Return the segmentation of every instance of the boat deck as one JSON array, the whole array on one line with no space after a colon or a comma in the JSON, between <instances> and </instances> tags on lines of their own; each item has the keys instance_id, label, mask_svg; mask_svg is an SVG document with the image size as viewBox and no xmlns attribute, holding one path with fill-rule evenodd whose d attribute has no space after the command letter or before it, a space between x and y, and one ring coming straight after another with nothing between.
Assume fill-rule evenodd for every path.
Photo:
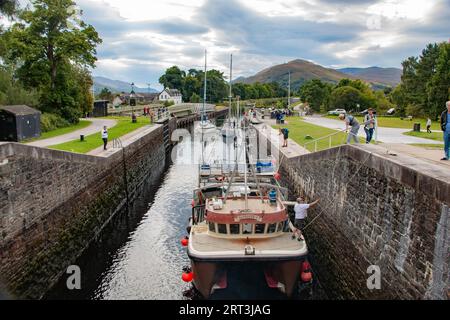
<instances>
[{"instance_id":1,"label":"boat deck","mask_svg":"<svg viewBox=\"0 0 450 320\"><path fill-rule=\"evenodd\" d=\"M307 246L305 241L298 241L297 238L292 238L293 233L285 232L275 237L255 239L227 239L211 236L208 232L206 224L202 223L201 224L193 226L189 243L189 255L194 258L208 260L220 259L227 260L255 260L262 259L266 260L271 259L275 260L292 259L299 258L307 254ZM254 255L245 255L245 247L251 245L254 249Z\"/></svg>"},{"instance_id":2,"label":"boat deck","mask_svg":"<svg viewBox=\"0 0 450 320\"><path fill-rule=\"evenodd\" d=\"M244 198L229 198L223 205L223 209L214 209L212 203L214 202L209 198L206 204L206 209L209 211L222 214L239 213L263 213L268 214L273 213L277 213L285 209L284 205L277 201L276 205L271 205L267 199L263 199L263 203L260 198L249 198L247 201L247 210L243 210L246 206L246 202Z\"/></svg>"}]
</instances>

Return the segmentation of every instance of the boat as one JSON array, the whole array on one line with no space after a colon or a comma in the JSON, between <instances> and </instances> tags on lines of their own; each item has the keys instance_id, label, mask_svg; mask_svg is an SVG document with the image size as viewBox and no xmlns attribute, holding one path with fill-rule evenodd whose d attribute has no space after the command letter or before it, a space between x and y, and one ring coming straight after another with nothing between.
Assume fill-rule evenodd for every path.
<instances>
[{"instance_id":1,"label":"boat","mask_svg":"<svg viewBox=\"0 0 450 320\"><path fill-rule=\"evenodd\" d=\"M287 189L281 187L273 176L258 175L250 163L239 166L237 162L233 168L215 168L211 166L200 168L199 186L193 191L192 212L188 225L187 254L191 263L189 270L194 287L204 299L208 299L217 291L227 289L229 272L243 270L248 265L257 264L261 274L255 284L281 293L288 298L296 295L301 279L310 281L311 277L302 275L311 272L307 259L308 249L304 237L298 233L289 218L287 207L291 202L286 201ZM243 136L243 152L247 153L247 147Z\"/></svg>"}]
</instances>

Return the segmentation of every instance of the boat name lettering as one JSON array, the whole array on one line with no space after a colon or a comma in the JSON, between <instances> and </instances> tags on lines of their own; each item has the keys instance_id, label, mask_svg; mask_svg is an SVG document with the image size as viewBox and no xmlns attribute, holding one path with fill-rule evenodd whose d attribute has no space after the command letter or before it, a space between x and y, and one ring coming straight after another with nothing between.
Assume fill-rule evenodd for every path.
<instances>
[{"instance_id":1,"label":"boat name lettering","mask_svg":"<svg viewBox=\"0 0 450 320\"><path fill-rule=\"evenodd\" d=\"M236 222L239 222L241 220L253 220L262 221L262 217L257 215L241 215L234 218L235 223Z\"/></svg>"}]
</instances>

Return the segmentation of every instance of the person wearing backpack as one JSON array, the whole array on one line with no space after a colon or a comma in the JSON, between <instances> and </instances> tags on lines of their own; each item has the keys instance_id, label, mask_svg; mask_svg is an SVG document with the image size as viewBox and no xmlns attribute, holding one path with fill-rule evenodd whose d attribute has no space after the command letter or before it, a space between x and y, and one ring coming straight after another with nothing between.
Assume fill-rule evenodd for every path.
<instances>
[{"instance_id":1,"label":"person wearing backpack","mask_svg":"<svg viewBox=\"0 0 450 320\"><path fill-rule=\"evenodd\" d=\"M283 143L282 147L287 147L288 145L287 146L288 140L288 136L289 130L286 128L280 128L278 133L283 135Z\"/></svg>"},{"instance_id":2,"label":"person wearing backpack","mask_svg":"<svg viewBox=\"0 0 450 320\"><path fill-rule=\"evenodd\" d=\"M372 139L376 124L376 119L374 114L374 110L371 108L369 108L367 113L364 118L364 130L366 134L366 144L370 143Z\"/></svg>"},{"instance_id":3,"label":"person wearing backpack","mask_svg":"<svg viewBox=\"0 0 450 320\"><path fill-rule=\"evenodd\" d=\"M351 143L352 138L357 145L359 142L358 136L358 132L360 128L360 124L359 123L355 117L351 115L347 116L346 114L340 114L338 119L344 120L346 124L346 128L345 131L349 133L348 134L346 143L349 144ZM348 132L349 128L350 127L351 127L350 132Z\"/></svg>"}]
</instances>

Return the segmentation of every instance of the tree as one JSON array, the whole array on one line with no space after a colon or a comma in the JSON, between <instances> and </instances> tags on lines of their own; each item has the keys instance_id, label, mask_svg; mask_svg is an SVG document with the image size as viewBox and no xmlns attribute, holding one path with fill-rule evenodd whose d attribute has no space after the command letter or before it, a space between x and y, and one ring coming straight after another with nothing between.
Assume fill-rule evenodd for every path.
<instances>
[{"instance_id":1,"label":"tree","mask_svg":"<svg viewBox=\"0 0 450 320\"><path fill-rule=\"evenodd\" d=\"M429 106L429 115L436 119L445 108L445 103L450 97L450 43L441 43L439 50L439 56L437 60L435 73L432 75L431 79L427 85L427 94Z\"/></svg>"},{"instance_id":2,"label":"tree","mask_svg":"<svg viewBox=\"0 0 450 320\"><path fill-rule=\"evenodd\" d=\"M192 94L189 100L192 103L199 103L200 101L200 96L195 93L192 93Z\"/></svg>"},{"instance_id":3,"label":"tree","mask_svg":"<svg viewBox=\"0 0 450 320\"><path fill-rule=\"evenodd\" d=\"M181 70L177 66L173 66L169 68L165 71L165 73L159 79L159 83L165 87L165 88L176 89L180 90L181 92L183 91L184 81L186 74L185 72Z\"/></svg>"},{"instance_id":4,"label":"tree","mask_svg":"<svg viewBox=\"0 0 450 320\"><path fill-rule=\"evenodd\" d=\"M1 13L9 17L12 17L17 11L17 7L18 5L17 0L1 0L0 3L0 13Z\"/></svg>"},{"instance_id":5,"label":"tree","mask_svg":"<svg viewBox=\"0 0 450 320\"><path fill-rule=\"evenodd\" d=\"M114 97L111 91L107 88L103 88L99 94L99 98L103 100L107 100L111 102L114 98Z\"/></svg>"},{"instance_id":6,"label":"tree","mask_svg":"<svg viewBox=\"0 0 450 320\"><path fill-rule=\"evenodd\" d=\"M329 104L329 100L332 87L331 85L324 82L318 79L314 79L304 83L299 90L299 95L301 100L308 103L311 108L319 113L322 105L326 109Z\"/></svg>"},{"instance_id":7,"label":"tree","mask_svg":"<svg viewBox=\"0 0 450 320\"><path fill-rule=\"evenodd\" d=\"M360 105L360 108L364 103L364 97L362 93L357 89L351 86L344 86L336 88L332 91L330 98L330 104L331 108L342 108L348 111L357 109L357 105Z\"/></svg>"},{"instance_id":8,"label":"tree","mask_svg":"<svg viewBox=\"0 0 450 320\"><path fill-rule=\"evenodd\" d=\"M55 1L51 0L32 0L32 9L25 10L19 14L20 22L15 23L5 35L9 46L6 61L11 65L17 66L15 74L27 88L35 88L41 92L41 108L45 111L56 112L72 122L78 121L78 117L82 110L79 103L75 100L79 95L79 90L91 90L83 84L74 82L83 74L82 78L86 80L85 76L89 74L87 68L94 67L96 59L96 45L102 42L93 26L83 22L80 18L82 12L77 12L74 1L70 0ZM77 90L71 87L78 86ZM87 92L82 94L87 96Z\"/></svg>"}]
</instances>

